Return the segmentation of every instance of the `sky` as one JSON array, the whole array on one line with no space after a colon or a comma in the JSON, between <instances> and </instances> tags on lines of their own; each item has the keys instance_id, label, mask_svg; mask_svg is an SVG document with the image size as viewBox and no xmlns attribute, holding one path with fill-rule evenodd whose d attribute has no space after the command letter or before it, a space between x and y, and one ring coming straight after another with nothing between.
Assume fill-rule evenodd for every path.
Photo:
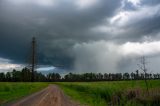
<instances>
[{"instance_id":1,"label":"sky","mask_svg":"<svg viewBox=\"0 0 160 106\"><path fill-rule=\"evenodd\" d=\"M61 66L65 72L76 72L74 73L91 72L113 73L120 72L135 72L138 68L139 61L142 56L145 56L147 61L147 68L149 73L158 73L160 68L160 0L0 0L0 71L5 72L14 68L22 67L29 63L28 60L30 55L31 43L32 37L36 37L37 63L47 67L41 67L42 71L47 70L55 69L55 67Z\"/></svg>"}]
</instances>

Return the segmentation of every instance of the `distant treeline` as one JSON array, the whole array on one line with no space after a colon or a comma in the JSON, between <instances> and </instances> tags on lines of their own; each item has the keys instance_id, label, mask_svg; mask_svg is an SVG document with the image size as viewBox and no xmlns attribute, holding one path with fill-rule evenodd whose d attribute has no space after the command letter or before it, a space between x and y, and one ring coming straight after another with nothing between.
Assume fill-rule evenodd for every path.
<instances>
[{"instance_id":1,"label":"distant treeline","mask_svg":"<svg viewBox=\"0 0 160 106\"><path fill-rule=\"evenodd\" d=\"M147 79L160 79L160 74L153 74L145 73L147 74L141 73L140 74L138 70L134 73L135 72L129 73L103 73L105 74L99 73L91 73L75 74L71 73L67 74L62 78L60 74L58 73L50 73L46 75L43 74L39 72L34 71L34 81L38 82L44 82L61 81L110 81L127 80L142 80L146 78ZM3 82L7 81L8 82L30 82L31 80L31 71L27 68L25 68L20 71L15 70L15 69L11 72L4 73L0 73L0 81Z\"/></svg>"}]
</instances>

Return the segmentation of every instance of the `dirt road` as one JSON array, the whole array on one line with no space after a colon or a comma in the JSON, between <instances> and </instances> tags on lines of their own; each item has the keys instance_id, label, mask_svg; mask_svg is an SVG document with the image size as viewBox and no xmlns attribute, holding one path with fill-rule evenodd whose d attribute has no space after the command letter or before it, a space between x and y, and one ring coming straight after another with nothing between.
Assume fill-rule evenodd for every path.
<instances>
[{"instance_id":1,"label":"dirt road","mask_svg":"<svg viewBox=\"0 0 160 106\"><path fill-rule=\"evenodd\" d=\"M15 102L17 103L10 104L10 106L80 106L79 104L75 103L68 98L62 91L58 86L54 85L49 85L48 87L42 90L27 97L22 99L22 100Z\"/></svg>"}]
</instances>

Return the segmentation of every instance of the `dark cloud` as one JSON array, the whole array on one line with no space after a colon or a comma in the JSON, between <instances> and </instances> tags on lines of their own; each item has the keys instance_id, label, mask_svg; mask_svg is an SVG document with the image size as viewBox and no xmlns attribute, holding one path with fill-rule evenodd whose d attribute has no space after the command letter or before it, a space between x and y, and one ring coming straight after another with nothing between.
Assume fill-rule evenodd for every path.
<instances>
[{"instance_id":1,"label":"dark cloud","mask_svg":"<svg viewBox=\"0 0 160 106\"><path fill-rule=\"evenodd\" d=\"M107 72L115 71L116 69L129 70L133 67L132 63L126 66L129 60L130 62L132 58L123 58L119 55L115 49L119 48L116 44L115 48L112 43L123 44L127 42L143 42L145 37L149 37L153 40L159 36L160 31L160 12L159 14L160 7L159 0L140 0L140 3L135 5L133 2L126 0L98 0L94 3L85 4L84 6L77 4L79 0L60 0L34 0L0 0L0 57L10 59L14 63L25 63L28 61L31 47L30 43L33 36L37 37L37 51L38 63L42 64L51 65L61 65L67 68L74 68L78 70L90 70L95 71L97 70L105 72L105 70L111 70ZM120 18L119 16L113 24L111 20L115 18L115 17L120 14ZM88 2L92 2L95 0L88 0ZM100 27L105 27L101 29L97 29ZM106 45L110 45L106 47L101 47ZM109 65L105 65L104 61L105 62ZM87 0L82 1L85 3ZM108 42L113 42L111 43L106 43ZM114 54L116 56L111 56Z\"/></svg>"},{"instance_id":2,"label":"dark cloud","mask_svg":"<svg viewBox=\"0 0 160 106\"><path fill-rule=\"evenodd\" d=\"M160 2L159 0L142 0L141 3L141 5L152 5L150 6L158 5Z\"/></svg>"},{"instance_id":3,"label":"dark cloud","mask_svg":"<svg viewBox=\"0 0 160 106\"><path fill-rule=\"evenodd\" d=\"M134 23L133 23L130 25L125 26L125 29L128 29L127 33L125 33L125 37L129 39L131 40L129 41L141 41L144 37L148 36L146 37L152 37L150 38L157 40L154 38L158 35L156 34L159 33L160 29L160 13L156 13L154 16L150 16L142 19Z\"/></svg>"},{"instance_id":4,"label":"dark cloud","mask_svg":"<svg viewBox=\"0 0 160 106\"><path fill-rule=\"evenodd\" d=\"M1 50L0 55L2 57L11 59L17 62L23 62L25 59L30 47L31 37L36 36L38 42L39 54L41 57L40 61L44 64L62 64L67 66L72 65L74 60L72 54L70 50L75 43L80 42L86 42L90 40L97 40L97 36L94 36L88 31L90 27L94 26L101 22L104 18L113 16L116 10L120 5L120 1L112 0L113 1L107 0L103 0L99 2L92 7L84 9L79 9L77 5L76 6L72 0L70 0L67 2L64 0L60 1L56 1L56 5L50 6L44 6L35 4L31 1L29 2L23 3L25 0L21 2L17 0L14 1L10 0L2 0L0 4L0 33L1 37L0 46Z\"/></svg>"}]
</instances>

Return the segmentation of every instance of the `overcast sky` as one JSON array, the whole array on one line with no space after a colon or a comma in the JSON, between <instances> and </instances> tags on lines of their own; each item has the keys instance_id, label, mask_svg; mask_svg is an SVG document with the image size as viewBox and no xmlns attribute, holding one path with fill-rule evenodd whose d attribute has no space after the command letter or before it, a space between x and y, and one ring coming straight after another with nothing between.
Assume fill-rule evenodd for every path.
<instances>
[{"instance_id":1,"label":"overcast sky","mask_svg":"<svg viewBox=\"0 0 160 106\"><path fill-rule=\"evenodd\" d=\"M0 0L0 71L5 71L10 69L19 67L24 64L27 64L27 61L30 54L31 42L32 37L35 36L37 41L37 60L40 65L51 65L53 66L60 65L69 70L75 72L124 72L134 72L138 67L137 65L141 56L146 56L148 62L147 67L149 72L159 72L160 66L160 0Z\"/></svg>"}]
</instances>

